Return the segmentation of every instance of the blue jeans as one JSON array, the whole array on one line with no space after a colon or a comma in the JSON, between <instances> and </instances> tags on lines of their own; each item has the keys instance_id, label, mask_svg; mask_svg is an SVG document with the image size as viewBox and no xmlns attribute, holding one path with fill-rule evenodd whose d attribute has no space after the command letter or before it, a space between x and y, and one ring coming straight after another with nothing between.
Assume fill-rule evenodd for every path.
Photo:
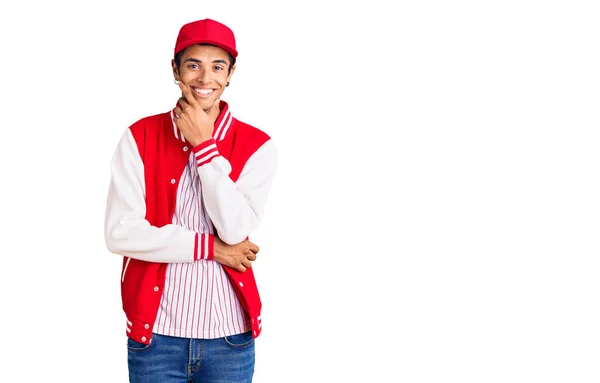
<instances>
[{"instance_id":1,"label":"blue jeans","mask_svg":"<svg viewBox=\"0 0 600 383\"><path fill-rule=\"evenodd\" d=\"M255 348L254 339L250 332L214 339L194 339L175 337L153 334L151 342L148 346L128 338L128 359L129 379L130 383L248 383L252 381L255 362Z\"/></svg>"}]
</instances>

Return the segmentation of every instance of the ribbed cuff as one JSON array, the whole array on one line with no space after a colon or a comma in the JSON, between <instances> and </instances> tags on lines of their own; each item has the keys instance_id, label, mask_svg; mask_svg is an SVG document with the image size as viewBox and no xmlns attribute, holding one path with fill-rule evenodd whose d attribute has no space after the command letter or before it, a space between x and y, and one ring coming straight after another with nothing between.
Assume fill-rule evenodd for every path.
<instances>
[{"instance_id":1,"label":"ribbed cuff","mask_svg":"<svg viewBox=\"0 0 600 383\"><path fill-rule=\"evenodd\" d=\"M197 234L197 242L195 248L195 260L201 259L202 260L214 260L214 236L211 234Z\"/></svg>"},{"instance_id":2,"label":"ribbed cuff","mask_svg":"<svg viewBox=\"0 0 600 383\"><path fill-rule=\"evenodd\" d=\"M215 139L210 139L200 144L193 148L194 153L197 161L198 167L210 162L213 158L220 155L217 148Z\"/></svg>"}]
</instances>

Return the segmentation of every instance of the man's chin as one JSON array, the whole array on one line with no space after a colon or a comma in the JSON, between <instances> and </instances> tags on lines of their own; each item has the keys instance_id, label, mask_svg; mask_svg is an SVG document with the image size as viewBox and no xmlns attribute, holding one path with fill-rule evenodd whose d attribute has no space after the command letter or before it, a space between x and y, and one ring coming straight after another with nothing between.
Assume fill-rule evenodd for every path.
<instances>
[{"instance_id":1,"label":"man's chin","mask_svg":"<svg viewBox=\"0 0 600 383\"><path fill-rule=\"evenodd\" d=\"M204 103L200 104L200 105L204 111L208 113L212 108L214 103L215 102L210 102L212 103Z\"/></svg>"},{"instance_id":2,"label":"man's chin","mask_svg":"<svg viewBox=\"0 0 600 383\"><path fill-rule=\"evenodd\" d=\"M213 97L206 99L208 98L200 98L196 97L196 99L200 106L205 110L211 108L215 101L215 98Z\"/></svg>"}]
</instances>

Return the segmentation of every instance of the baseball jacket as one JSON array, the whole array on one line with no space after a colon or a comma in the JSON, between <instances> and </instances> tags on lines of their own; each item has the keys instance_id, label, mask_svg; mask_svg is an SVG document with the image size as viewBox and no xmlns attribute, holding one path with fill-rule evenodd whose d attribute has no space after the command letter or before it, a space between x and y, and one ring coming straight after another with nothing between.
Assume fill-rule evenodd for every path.
<instances>
[{"instance_id":1,"label":"baseball jacket","mask_svg":"<svg viewBox=\"0 0 600 383\"><path fill-rule=\"evenodd\" d=\"M208 214L220 239L229 244L236 244L245 239L260 222L276 168L277 158L275 147L266 133L233 117L226 102L220 101L221 112L215 123L213 138L192 148L172 121L172 111L143 118L131 125L124 133L113 156L105 220L105 241L109 251L123 256L121 283L122 307L127 319L126 335L139 343L149 344L163 291L168 263L193 262L202 259L210 261L214 260L214 238L212 234L195 232L172 223L176 202L179 181L191 154L195 155L202 185L203 199ZM259 337L261 329L261 302L252 267L243 272L224 266L242 306L249 316L253 338Z\"/></svg>"}]
</instances>

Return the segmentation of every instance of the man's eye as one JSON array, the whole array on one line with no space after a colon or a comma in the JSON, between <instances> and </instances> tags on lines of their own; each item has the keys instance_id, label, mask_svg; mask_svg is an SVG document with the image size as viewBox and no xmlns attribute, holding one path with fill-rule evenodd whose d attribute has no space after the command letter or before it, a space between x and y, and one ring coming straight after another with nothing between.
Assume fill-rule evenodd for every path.
<instances>
[{"instance_id":1,"label":"man's eye","mask_svg":"<svg viewBox=\"0 0 600 383\"><path fill-rule=\"evenodd\" d=\"M215 66L215 70L223 70L223 67L219 66Z\"/></svg>"},{"instance_id":2,"label":"man's eye","mask_svg":"<svg viewBox=\"0 0 600 383\"><path fill-rule=\"evenodd\" d=\"M198 65L196 64L189 64L188 67L190 69L197 69L198 67Z\"/></svg>"}]
</instances>

